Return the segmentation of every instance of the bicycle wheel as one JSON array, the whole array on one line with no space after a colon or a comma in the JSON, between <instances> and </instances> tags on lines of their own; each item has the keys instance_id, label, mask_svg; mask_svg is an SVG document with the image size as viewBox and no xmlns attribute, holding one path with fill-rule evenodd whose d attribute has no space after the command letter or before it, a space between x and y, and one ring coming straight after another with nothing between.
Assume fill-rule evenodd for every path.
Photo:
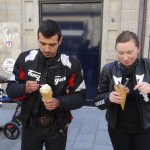
<instances>
[{"instance_id":1,"label":"bicycle wheel","mask_svg":"<svg viewBox=\"0 0 150 150\"><path fill-rule=\"evenodd\" d=\"M12 122L8 122L10 123L5 124L3 130L4 135L9 139L14 140L18 138L20 134L20 130L17 124Z\"/></svg>"}]
</instances>

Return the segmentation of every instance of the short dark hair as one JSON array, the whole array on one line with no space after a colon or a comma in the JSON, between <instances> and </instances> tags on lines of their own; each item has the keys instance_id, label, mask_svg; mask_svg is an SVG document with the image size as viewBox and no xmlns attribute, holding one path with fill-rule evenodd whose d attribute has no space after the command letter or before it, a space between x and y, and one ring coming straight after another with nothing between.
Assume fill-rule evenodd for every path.
<instances>
[{"instance_id":1,"label":"short dark hair","mask_svg":"<svg viewBox=\"0 0 150 150\"><path fill-rule=\"evenodd\" d=\"M59 25L56 21L49 19L46 20L41 22L41 23L38 30L38 35L39 37L39 33L43 33L42 34L45 38L49 38L54 35L58 34L58 42L60 40L61 34L61 29Z\"/></svg>"},{"instance_id":2,"label":"short dark hair","mask_svg":"<svg viewBox=\"0 0 150 150\"><path fill-rule=\"evenodd\" d=\"M136 34L133 32L128 31L124 31L120 34L119 34L118 38L117 36L115 47L116 47L118 43L125 43L131 40L131 39L134 40L136 47L140 48L138 47L140 47L140 43L138 38Z\"/></svg>"}]
</instances>

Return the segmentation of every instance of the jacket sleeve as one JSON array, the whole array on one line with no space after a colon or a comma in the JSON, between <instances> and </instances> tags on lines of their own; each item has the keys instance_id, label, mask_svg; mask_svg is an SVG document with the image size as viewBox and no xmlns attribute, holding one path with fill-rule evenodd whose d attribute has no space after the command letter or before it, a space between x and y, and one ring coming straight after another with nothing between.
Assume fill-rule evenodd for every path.
<instances>
[{"instance_id":1,"label":"jacket sleeve","mask_svg":"<svg viewBox=\"0 0 150 150\"><path fill-rule=\"evenodd\" d=\"M85 102L86 96L86 91L85 82L83 78L83 71L80 64L78 60L73 60L71 70L71 75L68 81L68 89L67 87L68 94L63 96L58 97L58 98L60 102L60 109L68 110L72 110L77 109L83 106Z\"/></svg>"},{"instance_id":2,"label":"jacket sleeve","mask_svg":"<svg viewBox=\"0 0 150 150\"><path fill-rule=\"evenodd\" d=\"M105 65L102 69L101 73L100 74L98 88L96 95L94 99L95 105L96 106L100 109L103 110L108 108L111 103L109 99L109 95L110 93L109 89L110 83L110 79L109 75L110 77L109 69L108 65Z\"/></svg>"},{"instance_id":3,"label":"jacket sleeve","mask_svg":"<svg viewBox=\"0 0 150 150\"><path fill-rule=\"evenodd\" d=\"M11 98L15 100L20 100L28 96L27 95L25 92L25 87L24 74L25 76L23 68L24 67L20 64L23 64L20 62L23 62L23 59L21 55L20 55L16 61L14 67L13 71L11 75L8 83L6 89L7 95Z\"/></svg>"}]
</instances>

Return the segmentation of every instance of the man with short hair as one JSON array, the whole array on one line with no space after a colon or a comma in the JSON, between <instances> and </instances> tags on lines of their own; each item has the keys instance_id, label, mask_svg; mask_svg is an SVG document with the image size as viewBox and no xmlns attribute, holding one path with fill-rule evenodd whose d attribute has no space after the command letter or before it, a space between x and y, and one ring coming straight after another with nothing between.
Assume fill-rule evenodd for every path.
<instances>
[{"instance_id":1,"label":"man with short hair","mask_svg":"<svg viewBox=\"0 0 150 150\"><path fill-rule=\"evenodd\" d=\"M78 109L84 105L85 99L85 83L83 77L83 72L79 61L73 57L61 54L58 48L62 41L61 29L56 21L49 19L41 23L38 30L38 37L39 49L35 49L23 52L20 54L15 63L13 71L6 89L7 93L9 97L18 100L22 100L21 113L23 125L22 130L22 139L21 150L42 150L44 144L47 150L65 150L66 145L68 124L71 122L72 118L70 110ZM43 102L40 94L39 89L43 84L47 84L51 86L53 93L53 97Z\"/></svg>"}]
</instances>

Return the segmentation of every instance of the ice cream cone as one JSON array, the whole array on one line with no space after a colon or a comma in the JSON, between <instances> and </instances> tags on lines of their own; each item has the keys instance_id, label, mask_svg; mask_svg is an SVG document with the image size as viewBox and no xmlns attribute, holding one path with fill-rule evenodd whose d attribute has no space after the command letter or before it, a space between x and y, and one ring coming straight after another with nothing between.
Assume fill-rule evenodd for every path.
<instances>
[{"instance_id":1,"label":"ice cream cone","mask_svg":"<svg viewBox=\"0 0 150 150\"><path fill-rule=\"evenodd\" d=\"M53 93L50 86L47 84L46 84L42 85L42 86L39 91L40 91L41 97L42 95L42 100L45 101L52 98L52 95Z\"/></svg>"},{"instance_id":2,"label":"ice cream cone","mask_svg":"<svg viewBox=\"0 0 150 150\"><path fill-rule=\"evenodd\" d=\"M123 103L122 101L121 105L122 110L124 110L126 99L127 94L127 90L125 86L119 84L114 86L116 92L120 94L123 98Z\"/></svg>"}]
</instances>

